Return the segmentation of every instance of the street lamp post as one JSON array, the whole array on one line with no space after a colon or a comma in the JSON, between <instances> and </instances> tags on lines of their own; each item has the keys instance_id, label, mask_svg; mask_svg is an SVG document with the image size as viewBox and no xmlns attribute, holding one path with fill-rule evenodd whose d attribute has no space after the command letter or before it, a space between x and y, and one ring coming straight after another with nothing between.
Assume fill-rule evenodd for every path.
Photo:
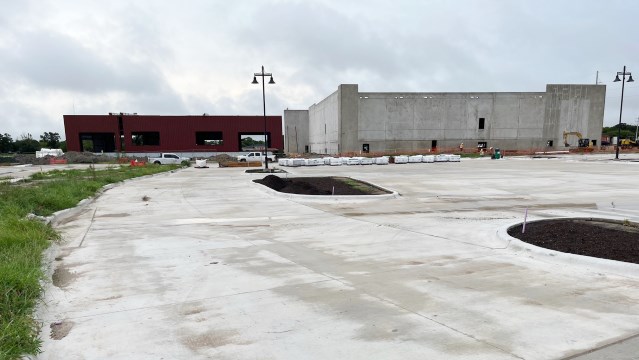
<instances>
[{"instance_id":1,"label":"street lamp post","mask_svg":"<svg viewBox=\"0 0 639 360\"><path fill-rule=\"evenodd\" d=\"M268 76L270 77L269 84L275 84L271 73L264 73L264 65L261 68L261 73L254 73L254 78L251 84L260 84L257 80L257 76L262 76L263 104L264 128L264 152L265 170L268 171L268 152L267 129L267 123L265 105L265 82L264 78Z\"/></svg>"},{"instance_id":2,"label":"street lamp post","mask_svg":"<svg viewBox=\"0 0 639 360\"><path fill-rule=\"evenodd\" d=\"M624 88L625 82L633 82L632 74L630 72L626 72L626 66L624 65L622 72L617 72L616 78L615 78L614 82L622 81L622 90L621 97L620 112L618 128L618 134L617 141L616 154L615 159L618 160L619 158L620 145L621 141L620 136L621 138L621 132L622 112L623 106ZM625 76L627 75L630 77L626 80ZM619 78L619 75L622 75L622 79Z\"/></svg>"}]
</instances>

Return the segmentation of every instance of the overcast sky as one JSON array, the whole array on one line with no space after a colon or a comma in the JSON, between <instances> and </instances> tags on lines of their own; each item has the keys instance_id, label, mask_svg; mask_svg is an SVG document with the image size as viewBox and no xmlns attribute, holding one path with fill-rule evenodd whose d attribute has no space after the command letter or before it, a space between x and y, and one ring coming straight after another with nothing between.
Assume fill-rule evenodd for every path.
<instances>
[{"instance_id":1,"label":"overcast sky","mask_svg":"<svg viewBox=\"0 0 639 360\"><path fill-rule=\"evenodd\" d=\"M276 85L266 85L267 114L280 115L284 109L305 109L332 93L340 83L357 83L363 92L442 92L544 91L547 83L594 84L597 70L600 81L607 86L605 126L618 123L621 83L611 82L625 64L638 81L625 86L623 122L636 124L639 113L639 2L606 0L454 0L276 1L226 0L140 1L0 0L0 133L10 133L16 141L22 134L31 133L36 140L45 131L59 132L64 139L63 114L106 114L110 112L136 112L140 114L173 114L258 115L262 113L261 86L251 84L253 73L260 71L261 65L274 74Z\"/></svg>"}]
</instances>

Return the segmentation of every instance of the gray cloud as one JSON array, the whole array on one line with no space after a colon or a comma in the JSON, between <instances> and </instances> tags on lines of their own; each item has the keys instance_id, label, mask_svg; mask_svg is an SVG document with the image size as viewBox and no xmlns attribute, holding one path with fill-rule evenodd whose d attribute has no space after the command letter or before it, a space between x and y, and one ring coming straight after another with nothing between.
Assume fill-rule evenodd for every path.
<instances>
[{"instance_id":1,"label":"gray cloud","mask_svg":"<svg viewBox=\"0 0 639 360\"><path fill-rule=\"evenodd\" d=\"M91 114L121 111L155 114L211 113L228 114L261 114L261 90L249 84L251 74L263 64L275 75L277 85L267 87L267 114L280 114L284 108L306 108L334 91L340 83L359 83L361 91L543 91L547 83L594 83L595 71L600 70L600 80L608 85L605 124L617 123L621 86L611 81L625 63L639 81L639 50L633 17L639 7L639 3L621 0L603 2L592 0L574 1L472 0L419 2L413 0L350 2L327 0L308 2L295 0L224 2L194 0L187 6L173 2L147 0L132 2L117 0L99 3L43 0L36 2L9 2L0 14L0 103L6 110L0 117L0 124L17 136L25 124L40 124L48 132L53 123L61 129L61 113L77 112ZM625 89L624 122L633 123L639 114L639 88L631 83Z\"/></svg>"},{"instance_id":2,"label":"gray cloud","mask_svg":"<svg viewBox=\"0 0 639 360\"><path fill-rule=\"evenodd\" d=\"M110 56L107 49L99 53L87 48L70 38L60 34L39 32L25 34L20 37L19 46L12 48L10 55L2 60L4 67L11 70L14 76L18 76L38 86L81 92L97 93L105 91L129 91L133 92L152 91L163 86L160 73L152 66L147 63L135 62L119 56Z\"/></svg>"}]
</instances>

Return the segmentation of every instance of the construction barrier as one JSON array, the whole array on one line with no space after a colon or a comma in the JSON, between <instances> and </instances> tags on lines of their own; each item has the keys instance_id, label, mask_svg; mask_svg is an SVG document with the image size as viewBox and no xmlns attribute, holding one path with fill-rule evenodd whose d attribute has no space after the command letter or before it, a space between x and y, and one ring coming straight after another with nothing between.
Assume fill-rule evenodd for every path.
<instances>
[{"instance_id":1,"label":"construction barrier","mask_svg":"<svg viewBox=\"0 0 639 360\"><path fill-rule=\"evenodd\" d=\"M61 164L66 164L68 163L67 159L62 159L51 158L49 159L49 163L50 165Z\"/></svg>"}]
</instances>

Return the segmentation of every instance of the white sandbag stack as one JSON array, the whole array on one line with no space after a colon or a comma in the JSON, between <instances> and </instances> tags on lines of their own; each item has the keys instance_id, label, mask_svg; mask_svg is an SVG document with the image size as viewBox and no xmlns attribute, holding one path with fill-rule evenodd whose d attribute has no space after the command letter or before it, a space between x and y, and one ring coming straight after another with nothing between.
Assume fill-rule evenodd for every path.
<instances>
[{"instance_id":1,"label":"white sandbag stack","mask_svg":"<svg viewBox=\"0 0 639 360\"><path fill-rule=\"evenodd\" d=\"M388 165L389 163L389 157L385 156L381 157L379 157L375 158L375 164L378 165Z\"/></svg>"},{"instance_id":2,"label":"white sandbag stack","mask_svg":"<svg viewBox=\"0 0 639 360\"><path fill-rule=\"evenodd\" d=\"M394 157L394 163L397 164L404 164L408 163L409 159L410 158L406 155L399 155Z\"/></svg>"}]
</instances>

